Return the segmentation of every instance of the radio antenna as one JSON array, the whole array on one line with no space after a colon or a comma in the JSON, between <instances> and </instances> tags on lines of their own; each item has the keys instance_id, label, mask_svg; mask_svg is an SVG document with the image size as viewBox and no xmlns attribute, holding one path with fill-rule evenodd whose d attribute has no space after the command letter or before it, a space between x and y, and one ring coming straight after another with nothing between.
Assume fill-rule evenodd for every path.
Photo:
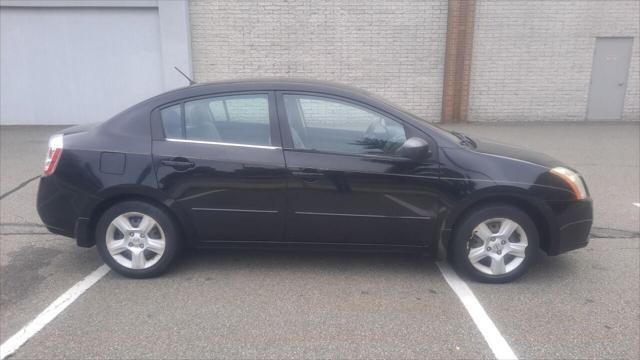
<instances>
[{"instance_id":1,"label":"radio antenna","mask_svg":"<svg viewBox=\"0 0 640 360\"><path fill-rule=\"evenodd\" d=\"M188 76L176 66L174 66L174 69L177 71L189 81L189 85L193 85L197 83L196 82Z\"/></svg>"}]
</instances>

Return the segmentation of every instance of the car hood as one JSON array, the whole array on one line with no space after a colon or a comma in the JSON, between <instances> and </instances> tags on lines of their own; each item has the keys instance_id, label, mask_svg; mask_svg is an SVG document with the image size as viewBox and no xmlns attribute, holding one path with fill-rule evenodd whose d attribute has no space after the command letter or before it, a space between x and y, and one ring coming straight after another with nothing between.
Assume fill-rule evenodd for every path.
<instances>
[{"instance_id":1,"label":"car hood","mask_svg":"<svg viewBox=\"0 0 640 360\"><path fill-rule=\"evenodd\" d=\"M560 161L552 157L545 154L526 149L511 145L504 144L489 140L473 138L473 139L477 146L473 150L477 152L494 156L532 163L549 168L560 166L566 167L566 165Z\"/></svg>"}]
</instances>

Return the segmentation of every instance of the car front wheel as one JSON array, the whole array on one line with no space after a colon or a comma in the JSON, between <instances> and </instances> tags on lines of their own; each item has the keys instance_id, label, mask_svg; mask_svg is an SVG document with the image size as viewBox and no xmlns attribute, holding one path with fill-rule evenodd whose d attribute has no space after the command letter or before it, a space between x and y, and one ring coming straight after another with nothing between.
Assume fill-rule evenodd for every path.
<instances>
[{"instance_id":1,"label":"car front wheel","mask_svg":"<svg viewBox=\"0 0 640 360\"><path fill-rule=\"evenodd\" d=\"M490 205L476 209L463 219L455 230L454 243L452 244L453 258L455 265L475 279L482 282L497 283L509 282L523 275L534 261L537 254L539 241L537 228L534 223L526 213L515 207L507 205Z\"/></svg>"},{"instance_id":2,"label":"car front wheel","mask_svg":"<svg viewBox=\"0 0 640 360\"><path fill-rule=\"evenodd\" d=\"M108 209L102 216L98 222L96 230L96 244L102 259L115 271L125 276L135 278L147 278L156 276L164 272L173 259L177 251L177 232L172 220L164 211L148 203L137 201L126 201L117 204Z\"/></svg>"}]
</instances>

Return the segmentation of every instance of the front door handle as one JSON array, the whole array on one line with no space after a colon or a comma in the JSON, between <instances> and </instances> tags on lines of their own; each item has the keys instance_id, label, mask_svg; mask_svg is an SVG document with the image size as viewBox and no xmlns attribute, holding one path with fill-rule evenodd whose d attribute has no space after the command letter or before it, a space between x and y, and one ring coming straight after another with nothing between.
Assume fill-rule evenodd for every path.
<instances>
[{"instance_id":1,"label":"front door handle","mask_svg":"<svg viewBox=\"0 0 640 360\"><path fill-rule=\"evenodd\" d=\"M161 160L161 164L167 166L173 167L175 169L180 171L184 171L192 168L195 167L195 163L192 162L185 158L175 158L171 159L167 159Z\"/></svg>"}]
</instances>

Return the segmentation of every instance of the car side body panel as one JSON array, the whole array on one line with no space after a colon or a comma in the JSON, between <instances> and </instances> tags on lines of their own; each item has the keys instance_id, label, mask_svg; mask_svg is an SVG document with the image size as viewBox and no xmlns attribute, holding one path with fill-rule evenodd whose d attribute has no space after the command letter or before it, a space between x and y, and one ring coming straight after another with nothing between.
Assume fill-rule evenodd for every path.
<instances>
[{"instance_id":1,"label":"car side body panel","mask_svg":"<svg viewBox=\"0 0 640 360\"><path fill-rule=\"evenodd\" d=\"M273 80L233 82L193 86L172 91L141 102L104 123L91 127L76 127L64 130L64 149L55 173L40 180L37 208L42 220L52 232L76 238L79 246L92 246L96 219L108 205L121 198L143 198L163 206L176 221L190 246L309 246L307 242L344 248L419 249L434 252L446 248L457 223L474 206L494 201L511 202L524 208L542 229L542 248L553 255L586 245L592 220L591 200L576 200L571 190L563 181L549 173L550 168L565 165L544 155L481 140L475 148L464 146L400 110L359 90L318 82ZM416 164L404 160L292 151L283 114L278 113L272 126L272 136L284 136L271 148L232 147L224 145L200 143L182 144L166 141L156 110L166 105L199 97L248 91L269 92L287 91L325 94L369 106L423 132L433 144L432 161ZM194 167L184 171L169 170L161 161L185 158L195 163ZM316 174L304 174L312 167Z\"/></svg>"},{"instance_id":2,"label":"car side body panel","mask_svg":"<svg viewBox=\"0 0 640 360\"><path fill-rule=\"evenodd\" d=\"M434 190L437 186L439 169L437 164L415 164L410 161L379 157L347 156L285 150L289 173L287 242L304 242L381 245L390 244L401 246L428 246L434 243L436 233L434 225L438 216L439 200Z\"/></svg>"},{"instance_id":3,"label":"car side body panel","mask_svg":"<svg viewBox=\"0 0 640 360\"><path fill-rule=\"evenodd\" d=\"M214 144L164 141L154 141L155 165L157 172L159 190L172 200L172 206L187 214L186 223L182 224L190 236L203 245L212 242L282 241L284 226L286 174L282 148L254 148ZM178 170L162 163L167 159L183 159L194 163L193 169Z\"/></svg>"},{"instance_id":4,"label":"car side body panel","mask_svg":"<svg viewBox=\"0 0 640 360\"><path fill-rule=\"evenodd\" d=\"M93 235L90 229L95 220L94 215L99 208L107 201L125 196L151 199L161 203L170 203L158 189L155 175L152 170L150 154L137 154L116 152L112 149L98 150L74 149L73 142L69 140L69 148L64 150L54 175L41 178L38 193L38 199L37 210L42 220L52 232L76 237L80 246L93 246ZM100 166L100 159L102 154L123 154L125 165L122 173L117 174L105 172ZM65 135L65 140L74 137Z\"/></svg>"},{"instance_id":5,"label":"car side body panel","mask_svg":"<svg viewBox=\"0 0 640 360\"><path fill-rule=\"evenodd\" d=\"M571 249L586 246L592 219L592 199L577 200L569 187L559 178L549 173L549 168L557 166L566 166L554 159L531 152L528 156L533 162L511 157L509 151L502 151L503 155L499 155L461 148L441 148L442 175L440 182L444 204L441 222L441 244L446 247L452 235L456 223L464 216L467 211L477 205L492 202L506 202L523 208L538 225L542 232L541 248L550 255L555 255ZM482 143L478 148L482 149Z\"/></svg>"}]
</instances>

